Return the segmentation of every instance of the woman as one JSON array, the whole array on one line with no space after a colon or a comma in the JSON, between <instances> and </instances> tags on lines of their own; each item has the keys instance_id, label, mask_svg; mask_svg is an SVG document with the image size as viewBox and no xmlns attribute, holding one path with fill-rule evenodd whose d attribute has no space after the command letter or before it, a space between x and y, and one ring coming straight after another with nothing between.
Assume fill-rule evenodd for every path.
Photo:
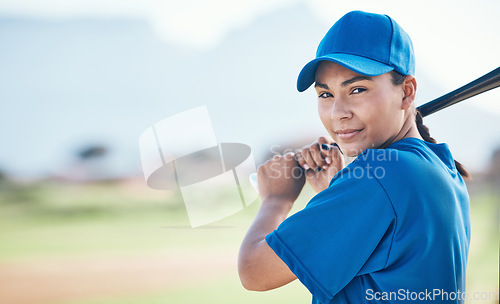
<instances>
[{"instance_id":1,"label":"woman","mask_svg":"<svg viewBox=\"0 0 500 304\"><path fill-rule=\"evenodd\" d=\"M411 40L401 27L388 16L355 11L345 15L332 26L319 45L316 57L304 67L299 75L297 86L299 91L304 91L313 84L317 93L319 117L332 138L320 137L317 142L294 153L276 156L258 168L259 189L262 205L241 246L238 266L242 284L246 289L264 291L282 286L298 278L312 293L313 303L435 302L462 303L465 298L465 273L470 237L469 200L464 180L469 175L460 164L454 161L446 144L437 144L430 136L414 103L417 85L414 75L415 60ZM318 193L304 209L286 218L306 179ZM357 158L345 168L340 153Z\"/></svg>"}]
</instances>

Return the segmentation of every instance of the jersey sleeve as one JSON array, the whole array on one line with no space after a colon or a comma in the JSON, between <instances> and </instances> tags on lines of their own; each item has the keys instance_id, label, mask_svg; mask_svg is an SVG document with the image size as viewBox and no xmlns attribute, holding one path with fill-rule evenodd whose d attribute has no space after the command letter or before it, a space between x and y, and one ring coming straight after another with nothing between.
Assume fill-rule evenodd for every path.
<instances>
[{"instance_id":1,"label":"jersey sleeve","mask_svg":"<svg viewBox=\"0 0 500 304\"><path fill-rule=\"evenodd\" d=\"M391 247L393 231L396 224L396 217L389 198L375 177L367 170L362 170L363 175L360 179L352 176L338 178L325 190L317 194L304 209L287 218L276 230L266 236L266 242L287 265L298 278L321 303L327 303L357 275L373 272L385 268Z\"/></svg>"}]
</instances>

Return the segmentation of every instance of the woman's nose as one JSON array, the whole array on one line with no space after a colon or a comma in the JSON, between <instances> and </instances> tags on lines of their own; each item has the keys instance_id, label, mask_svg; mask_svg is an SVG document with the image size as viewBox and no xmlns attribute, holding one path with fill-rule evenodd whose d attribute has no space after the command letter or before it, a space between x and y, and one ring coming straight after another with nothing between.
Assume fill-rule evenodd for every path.
<instances>
[{"instance_id":1,"label":"woman's nose","mask_svg":"<svg viewBox=\"0 0 500 304\"><path fill-rule=\"evenodd\" d=\"M346 103L340 99L336 99L331 111L331 119L334 120L340 120L347 119L351 117L352 117L352 113Z\"/></svg>"}]
</instances>

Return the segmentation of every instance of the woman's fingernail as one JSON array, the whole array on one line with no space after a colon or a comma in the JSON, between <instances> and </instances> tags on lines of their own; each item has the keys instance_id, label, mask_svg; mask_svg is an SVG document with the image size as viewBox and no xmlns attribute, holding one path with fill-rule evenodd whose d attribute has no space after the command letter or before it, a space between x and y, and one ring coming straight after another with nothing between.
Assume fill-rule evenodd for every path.
<instances>
[{"instance_id":1,"label":"woman's fingernail","mask_svg":"<svg viewBox=\"0 0 500 304\"><path fill-rule=\"evenodd\" d=\"M321 167L323 168L321 169L325 170L329 167L325 165Z\"/></svg>"},{"instance_id":2,"label":"woman's fingernail","mask_svg":"<svg viewBox=\"0 0 500 304\"><path fill-rule=\"evenodd\" d=\"M326 157L325 160L327 164L331 164L331 158L330 157Z\"/></svg>"},{"instance_id":3,"label":"woman's fingernail","mask_svg":"<svg viewBox=\"0 0 500 304\"><path fill-rule=\"evenodd\" d=\"M337 143L333 143L333 147L334 145L339 151L343 156L343 151L342 151Z\"/></svg>"},{"instance_id":4,"label":"woman's fingernail","mask_svg":"<svg viewBox=\"0 0 500 304\"><path fill-rule=\"evenodd\" d=\"M310 169L310 167L306 164L304 164L303 168L306 170Z\"/></svg>"},{"instance_id":5,"label":"woman's fingernail","mask_svg":"<svg viewBox=\"0 0 500 304\"><path fill-rule=\"evenodd\" d=\"M328 151L330 149L329 145L325 144L321 144L321 148L324 150Z\"/></svg>"}]
</instances>

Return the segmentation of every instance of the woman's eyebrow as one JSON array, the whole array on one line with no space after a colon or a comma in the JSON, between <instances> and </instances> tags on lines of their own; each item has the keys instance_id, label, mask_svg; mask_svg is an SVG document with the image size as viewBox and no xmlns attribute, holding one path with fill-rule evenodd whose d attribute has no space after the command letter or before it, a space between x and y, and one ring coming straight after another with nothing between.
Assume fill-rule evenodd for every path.
<instances>
[{"instance_id":1,"label":"woman's eyebrow","mask_svg":"<svg viewBox=\"0 0 500 304\"><path fill-rule=\"evenodd\" d=\"M343 88L344 87L347 86L355 82L364 80L368 80L372 81L372 78L368 76L356 76L352 78L345 81L341 84Z\"/></svg>"},{"instance_id":2,"label":"woman's eyebrow","mask_svg":"<svg viewBox=\"0 0 500 304\"><path fill-rule=\"evenodd\" d=\"M359 81L366 80L373 81L371 77L362 75L360 76L356 76L343 82L340 86L345 87L351 84ZM325 89L330 90L330 89L327 84L324 84L319 82L315 82L315 87L319 87Z\"/></svg>"},{"instance_id":3,"label":"woman's eyebrow","mask_svg":"<svg viewBox=\"0 0 500 304\"><path fill-rule=\"evenodd\" d=\"M315 87L319 87L327 90L331 90L330 89L327 84L319 83L320 82L315 82Z\"/></svg>"}]
</instances>

